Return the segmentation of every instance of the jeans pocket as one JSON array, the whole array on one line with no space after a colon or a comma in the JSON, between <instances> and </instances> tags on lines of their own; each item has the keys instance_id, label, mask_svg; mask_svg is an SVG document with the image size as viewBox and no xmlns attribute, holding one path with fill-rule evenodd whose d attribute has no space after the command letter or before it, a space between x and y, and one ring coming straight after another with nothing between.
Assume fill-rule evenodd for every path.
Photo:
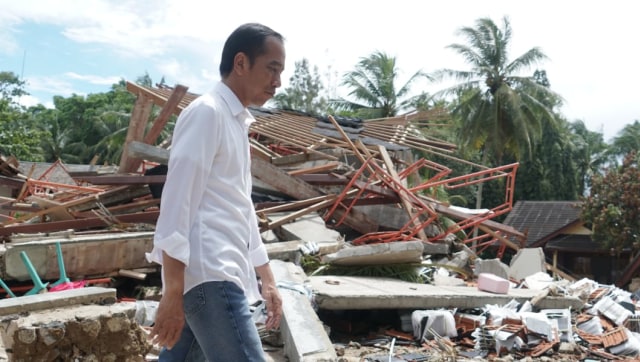
<instances>
[{"instance_id":1,"label":"jeans pocket","mask_svg":"<svg viewBox=\"0 0 640 362\"><path fill-rule=\"evenodd\" d=\"M204 307L206 303L204 289L202 285L198 285L186 293L184 297L184 305L183 305L185 316L191 316L197 313Z\"/></svg>"}]
</instances>

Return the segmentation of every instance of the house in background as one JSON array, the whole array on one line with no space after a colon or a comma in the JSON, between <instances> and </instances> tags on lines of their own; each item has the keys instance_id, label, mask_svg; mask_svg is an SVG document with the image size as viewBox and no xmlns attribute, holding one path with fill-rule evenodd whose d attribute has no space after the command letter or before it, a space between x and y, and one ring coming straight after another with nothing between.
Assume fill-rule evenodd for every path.
<instances>
[{"instance_id":1,"label":"house in background","mask_svg":"<svg viewBox=\"0 0 640 362\"><path fill-rule=\"evenodd\" d=\"M503 223L523 232L526 236L526 242L525 247L534 248L539 247L543 249L549 263L569 273L577 278L588 278L603 284L613 284L620 274L620 270L624 269L628 263L630 252L626 251L617 259L610 249L606 249L591 239L591 231L580 219L581 203L577 201L517 201Z\"/></svg>"}]
</instances>

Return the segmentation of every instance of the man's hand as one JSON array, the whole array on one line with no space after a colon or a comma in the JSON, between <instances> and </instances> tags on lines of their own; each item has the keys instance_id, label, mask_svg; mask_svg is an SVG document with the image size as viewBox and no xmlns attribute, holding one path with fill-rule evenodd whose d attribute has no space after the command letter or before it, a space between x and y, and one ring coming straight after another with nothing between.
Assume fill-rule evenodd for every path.
<instances>
[{"instance_id":1,"label":"man's hand","mask_svg":"<svg viewBox=\"0 0 640 362\"><path fill-rule=\"evenodd\" d=\"M180 338L185 321L183 305L184 275L184 271L185 265L163 252L163 265L162 269L163 277L163 294L157 309L154 326L149 337L153 343L170 349L177 343Z\"/></svg>"},{"instance_id":2,"label":"man's hand","mask_svg":"<svg viewBox=\"0 0 640 362\"><path fill-rule=\"evenodd\" d=\"M155 323L149 336L153 344L170 349L177 343L180 338L182 330L184 326L185 320L183 309L183 297L181 292L163 295L158 306L156 314Z\"/></svg>"},{"instance_id":3,"label":"man's hand","mask_svg":"<svg viewBox=\"0 0 640 362\"><path fill-rule=\"evenodd\" d=\"M266 303L267 315L267 319L265 323L266 330L276 329L279 328L282 316L282 299L276 285L274 277L268 263L255 268L261 280L262 284L262 296Z\"/></svg>"},{"instance_id":4,"label":"man's hand","mask_svg":"<svg viewBox=\"0 0 640 362\"><path fill-rule=\"evenodd\" d=\"M263 283L262 288L262 295L264 299L266 304L267 314L267 318L265 324L267 330L277 329L280 324L282 316L282 301L281 297L277 288L274 283L267 284Z\"/></svg>"}]
</instances>

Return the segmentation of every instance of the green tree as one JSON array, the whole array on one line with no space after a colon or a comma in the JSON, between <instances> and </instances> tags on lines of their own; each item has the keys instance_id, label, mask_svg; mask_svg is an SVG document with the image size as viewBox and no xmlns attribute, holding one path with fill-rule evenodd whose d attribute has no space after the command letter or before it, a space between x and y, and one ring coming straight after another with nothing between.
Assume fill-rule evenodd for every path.
<instances>
[{"instance_id":1,"label":"green tree","mask_svg":"<svg viewBox=\"0 0 640 362\"><path fill-rule=\"evenodd\" d=\"M458 83L435 94L440 97L453 96L457 98L451 111L453 116L460 121L459 130L459 140L461 147L478 150L482 155L482 163L487 166L489 162L501 163L505 155L513 156L518 161L524 153L531 154L532 146L542 133L544 123L556 124L556 116L548 105L560 97L533 77L518 75L523 71L547 57L536 46L513 60L509 60L508 48L511 40L511 27L508 18L504 17L500 28L489 18L478 19L474 27L462 27L459 33L467 40L467 44L452 44L448 46L462 56L472 68L468 70L440 69L433 74L434 79L441 80L452 78ZM476 208L481 208L482 198L482 182L477 189Z\"/></svg>"},{"instance_id":2,"label":"green tree","mask_svg":"<svg viewBox=\"0 0 640 362\"><path fill-rule=\"evenodd\" d=\"M348 87L351 100L343 98L332 102L337 108L354 112L355 116L363 118L379 118L395 116L400 111L406 109L416 102L415 97L409 97L412 84L418 79L427 75L421 71L414 73L404 85L397 89L396 84L399 75L399 71L396 65L396 58L379 51L360 59L354 70L344 74L341 85Z\"/></svg>"},{"instance_id":3,"label":"green tree","mask_svg":"<svg viewBox=\"0 0 640 362\"><path fill-rule=\"evenodd\" d=\"M305 112L311 114L321 114L327 112L327 99L321 95L324 88L316 65L313 69L313 73L310 70L308 59L304 58L300 61L295 62L295 69L294 73L290 79L288 87L279 93L275 95L272 101L276 107Z\"/></svg>"},{"instance_id":4,"label":"green tree","mask_svg":"<svg viewBox=\"0 0 640 362\"><path fill-rule=\"evenodd\" d=\"M558 125L554 127L544 125L542 137L536 141L533 147L533 155L520 161L516 183L515 199L520 200L578 200L584 189L584 180L581 175L580 165L584 163L581 156L589 156L582 150L583 141L580 136L573 133L570 123L562 119L558 119Z\"/></svg>"},{"instance_id":5,"label":"green tree","mask_svg":"<svg viewBox=\"0 0 640 362\"><path fill-rule=\"evenodd\" d=\"M628 154L635 151L636 152L640 151L640 121L636 120L634 122L625 126L613 139L607 152L611 159L613 161L621 159Z\"/></svg>"},{"instance_id":6,"label":"green tree","mask_svg":"<svg viewBox=\"0 0 640 362\"><path fill-rule=\"evenodd\" d=\"M0 154L7 156L12 155L20 160L29 161L42 161L44 156L40 147L40 140L42 133L35 129L32 119L25 112L25 108L19 104L19 98L28 94L25 89L25 82L19 79L17 75L11 72L0 72Z\"/></svg>"},{"instance_id":7,"label":"green tree","mask_svg":"<svg viewBox=\"0 0 640 362\"><path fill-rule=\"evenodd\" d=\"M577 179L579 183L579 193L581 197L585 196L585 192L590 188L593 176L601 172L607 161L607 152L608 146L604 139L603 134L599 132L589 131L583 121L578 120L570 124L571 132L574 137L575 151L574 161L577 166Z\"/></svg>"},{"instance_id":8,"label":"green tree","mask_svg":"<svg viewBox=\"0 0 640 362\"><path fill-rule=\"evenodd\" d=\"M107 92L90 94L86 96L74 95L66 98L59 96L54 97L56 113L45 123L51 137L45 141L45 149L51 157L57 157L68 163L90 163L96 155L100 162L113 163L118 163L125 140L131 114L135 101L135 96L127 91L125 81L121 79L119 83L112 85L111 90ZM152 83L148 75L137 78L142 82ZM150 118L154 118L158 112L151 114Z\"/></svg>"},{"instance_id":9,"label":"green tree","mask_svg":"<svg viewBox=\"0 0 640 362\"><path fill-rule=\"evenodd\" d=\"M549 107L550 100L560 99L560 97L543 84L539 83L540 78L517 75L522 71L547 57L536 46L510 62L507 49L511 40L511 26L506 16L500 29L490 18L482 18L476 21L476 27L464 27L459 30L469 44L452 44L448 46L462 56L472 68L468 70L441 69L433 74L435 79L453 78L460 83L437 93L438 96L454 96L459 98L451 112L462 121L460 138L462 145L485 151L499 162L504 154L510 154L519 159L533 144L533 140L541 135L543 122L554 122L556 117Z\"/></svg>"},{"instance_id":10,"label":"green tree","mask_svg":"<svg viewBox=\"0 0 640 362\"><path fill-rule=\"evenodd\" d=\"M632 151L624 159L621 166L615 166L606 171L604 175L595 175L592 184L590 195L583 201L581 218L592 227L592 239L607 248L613 248L618 253L626 248L637 247L640 242L640 154Z\"/></svg>"}]
</instances>

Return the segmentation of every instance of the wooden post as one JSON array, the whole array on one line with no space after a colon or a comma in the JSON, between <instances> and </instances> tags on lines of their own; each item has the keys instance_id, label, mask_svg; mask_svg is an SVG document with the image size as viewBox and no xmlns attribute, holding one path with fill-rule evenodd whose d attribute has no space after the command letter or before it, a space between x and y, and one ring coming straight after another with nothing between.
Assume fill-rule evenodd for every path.
<instances>
[{"instance_id":1,"label":"wooden post","mask_svg":"<svg viewBox=\"0 0 640 362\"><path fill-rule=\"evenodd\" d=\"M126 173L135 171L132 166L138 167L139 163L135 163L135 159L130 158L128 154L128 144L132 141L143 141L144 133L153 105L153 100L144 94L139 94L131 116L130 122L125 141L119 167L119 173Z\"/></svg>"},{"instance_id":2,"label":"wooden post","mask_svg":"<svg viewBox=\"0 0 640 362\"><path fill-rule=\"evenodd\" d=\"M402 205L406 211L410 219L412 219L415 227L419 227L418 234L417 232L418 237L424 241L428 241L426 234L421 226L421 221L417 218L414 217L415 213L414 210L413 205L408 198L406 194L403 190L397 192L400 199ZM395 167L385 147L379 144L378 148L380 156L384 163L387 168L389 174L396 182L400 183L399 177L395 169Z\"/></svg>"},{"instance_id":3,"label":"wooden post","mask_svg":"<svg viewBox=\"0 0 640 362\"><path fill-rule=\"evenodd\" d=\"M553 275L552 275L555 280L557 276L556 269L557 271L557 267L558 251L558 250L554 250L553 255Z\"/></svg>"}]
</instances>

